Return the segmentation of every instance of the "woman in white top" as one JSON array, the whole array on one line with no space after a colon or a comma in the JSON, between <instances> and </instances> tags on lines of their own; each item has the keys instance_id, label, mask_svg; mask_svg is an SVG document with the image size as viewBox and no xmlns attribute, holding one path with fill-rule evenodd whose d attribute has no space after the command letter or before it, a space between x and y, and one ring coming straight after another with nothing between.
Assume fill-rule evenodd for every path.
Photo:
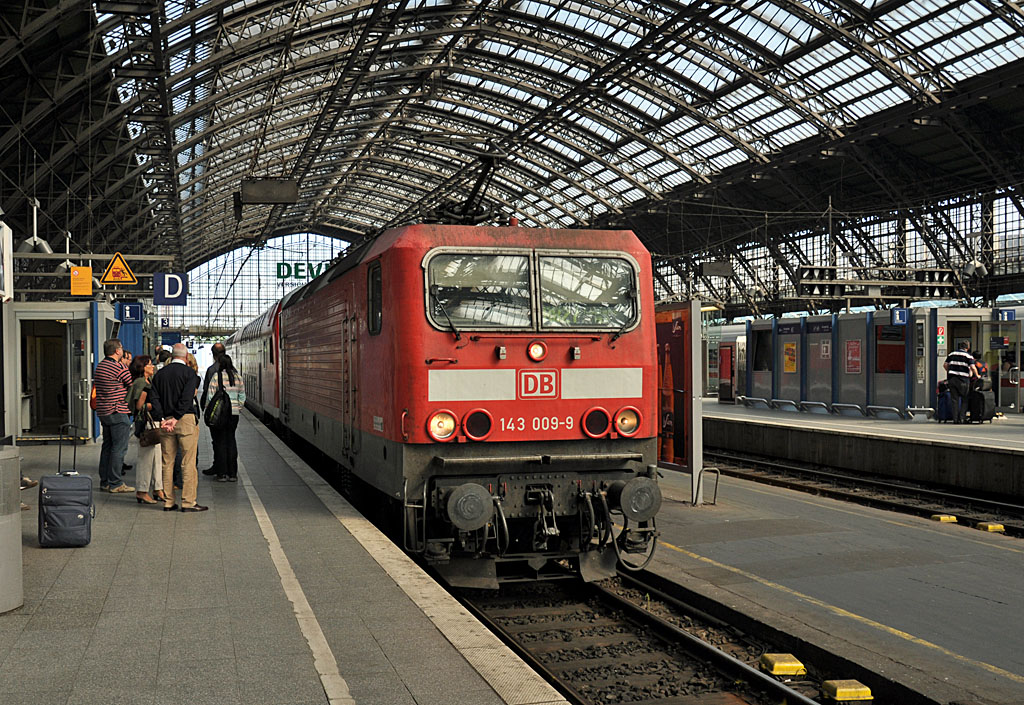
<instances>
[{"instance_id":1,"label":"woman in white top","mask_svg":"<svg viewBox=\"0 0 1024 705\"><path fill-rule=\"evenodd\" d=\"M226 426L221 429L221 433L213 434L213 441L219 445L215 449L215 457L224 459L223 473L218 476L218 482L237 482L237 447L235 435L241 410L246 400L245 390L241 375L234 366L229 355L225 354L220 357L218 370L211 379L209 390L211 404L219 390L223 389L230 400L230 417Z\"/></svg>"}]
</instances>

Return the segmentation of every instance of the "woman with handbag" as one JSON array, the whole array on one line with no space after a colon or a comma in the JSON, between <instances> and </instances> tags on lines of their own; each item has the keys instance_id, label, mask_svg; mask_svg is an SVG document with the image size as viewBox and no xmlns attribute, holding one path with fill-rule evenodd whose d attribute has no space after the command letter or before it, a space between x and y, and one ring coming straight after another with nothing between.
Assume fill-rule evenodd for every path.
<instances>
[{"instance_id":1,"label":"woman with handbag","mask_svg":"<svg viewBox=\"0 0 1024 705\"><path fill-rule=\"evenodd\" d=\"M206 407L205 419L212 432L216 426L217 433L212 435L214 443L219 444L214 456L224 459L223 473L218 476L218 482L237 482L237 461L238 455L235 435L241 410L246 400L245 389L241 375L235 367L229 355L225 354L220 356L216 374L211 379L209 390L210 397Z\"/></svg>"},{"instance_id":2,"label":"woman with handbag","mask_svg":"<svg viewBox=\"0 0 1024 705\"><path fill-rule=\"evenodd\" d=\"M135 414L135 425L134 434L139 440L139 450L137 464L137 488L136 497L138 503L153 504L164 500L162 481L162 457L159 438L159 427L151 418L152 404L146 401L150 391L150 381L155 371L155 366L150 356L138 356L133 359L130 370L134 379L126 400L129 407ZM150 495L151 488L156 495L156 499Z\"/></svg>"}]
</instances>

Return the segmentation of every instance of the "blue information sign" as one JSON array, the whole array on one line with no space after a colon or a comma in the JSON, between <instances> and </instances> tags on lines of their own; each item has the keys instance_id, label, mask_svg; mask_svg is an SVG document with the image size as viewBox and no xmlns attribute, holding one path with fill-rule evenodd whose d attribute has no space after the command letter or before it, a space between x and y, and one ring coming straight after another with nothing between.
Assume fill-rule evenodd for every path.
<instances>
[{"instance_id":1,"label":"blue information sign","mask_svg":"<svg viewBox=\"0 0 1024 705\"><path fill-rule=\"evenodd\" d=\"M121 315L122 323L141 323L143 320L143 307L141 303L127 303L122 305L122 313Z\"/></svg>"},{"instance_id":2,"label":"blue information sign","mask_svg":"<svg viewBox=\"0 0 1024 705\"><path fill-rule=\"evenodd\" d=\"M1005 322L1016 321L1016 311L1013 309L998 309L998 320Z\"/></svg>"},{"instance_id":3,"label":"blue information sign","mask_svg":"<svg viewBox=\"0 0 1024 705\"><path fill-rule=\"evenodd\" d=\"M906 308L895 308L891 310L891 325L907 325L909 318L910 309Z\"/></svg>"}]
</instances>

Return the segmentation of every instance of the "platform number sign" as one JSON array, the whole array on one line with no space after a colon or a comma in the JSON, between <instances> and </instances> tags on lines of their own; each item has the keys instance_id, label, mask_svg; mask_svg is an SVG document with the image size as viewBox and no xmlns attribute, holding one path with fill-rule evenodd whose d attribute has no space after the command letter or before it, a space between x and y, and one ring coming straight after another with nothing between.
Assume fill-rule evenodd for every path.
<instances>
[{"instance_id":1,"label":"platform number sign","mask_svg":"<svg viewBox=\"0 0 1024 705\"><path fill-rule=\"evenodd\" d=\"M944 326L937 326L937 337L936 342L938 346L945 346L946 343L945 328Z\"/></svg>"}]
</instances>

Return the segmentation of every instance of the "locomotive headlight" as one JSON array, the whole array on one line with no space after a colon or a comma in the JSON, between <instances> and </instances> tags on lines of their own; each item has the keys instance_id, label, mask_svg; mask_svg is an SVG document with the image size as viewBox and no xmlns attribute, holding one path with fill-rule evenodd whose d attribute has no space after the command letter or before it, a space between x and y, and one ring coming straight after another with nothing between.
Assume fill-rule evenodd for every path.
<instances>
[{"instance_id":1,"label":"locomotive headlight","mask_svg":"<svg viewBox=\"0 0 1024 705\"><path fill-rule=\"evenodd\" d=\"M547 352L547 347L545 343L541 341L534 341L529 344L527 351L528 357L535 362L539 362L546 358Z\"/></svg>"},{"instance_id":2,"label":"locomotive headlight","mask_svg":"<svg viewBox=\"0 0 1024 705\"><path fill-rule=\"evenodd\" d=\"M428 422L428 433L434 440L441 441L446 441L452 438L458 425L458 421L454 414L446 410L442 410L434 413L430 418Z\"/></svg>"},{"instance_id":3,"label":"locomotive headlight","mask_svg":"<svg viewBox=\"0 0 1024 705\"><path fill-rule=\"evenodd\" d=\"M615 417L615 427L619 434L629 437L635 435L639 430L641 418L638 410L633 407L624 407L618 411Z\"/></svg>"},{"instance_id":4,"label":"locomotive headlight","mask_svg":"<svg viewBox=\"0 0 1024 705\"><path fill-rule=\"evenodd\" d=\"M660 489L656 481L648 477L639 476L631 479L627 482L619 481L613 482L608 490L608 498L612 509L618 509L628 518L637 522L648 521L656 515L660 508L662 501Z\"/></svg>"}]
</instances>

